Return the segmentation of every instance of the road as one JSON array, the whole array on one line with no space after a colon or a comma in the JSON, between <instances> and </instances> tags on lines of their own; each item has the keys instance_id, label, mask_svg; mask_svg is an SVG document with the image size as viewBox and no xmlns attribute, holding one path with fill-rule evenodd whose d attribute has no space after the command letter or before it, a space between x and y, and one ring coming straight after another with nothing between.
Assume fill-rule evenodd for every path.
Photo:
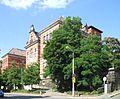
<instances>
[{"instance_id":1,"label":"road","mask_svg":"<svg viewBox=\"0 0 120 99\"><path fill-rule=\"evenodd\" d=\"M31 94L26 94L12 93L5 93L5 97L4 98L0 98L1 99L86 99L86 98L89 99L88 97L85 98L84 96L84 98L80 97L72 97L58 94L52 96L50 95L45 95L43 96ZM109 97L110 98L106 97L100 98L101 99L120 99L120 95L116 96L115 96L111 98ZM91 99L93 98L89 98ZM94 99L96 99L95 97Z\"/></svg>"},{"instance_id":2,"label":"road","mask_svg":"<svg viewBox=\"0 0 120 99\"><path fill-rule=\"evenodd\" d=\"M40 99L44 98L45 99L45 97L32 95L26 94L18 94L14 93L16 94L12 93L5 93L4 98L3 99ZM47 98L47 97L46 96L46 98ZM0 98L1 99L3 98Z\"/></svg>"},{"instance_id":3,"label":"road","mask_svg":"<svg viewBox=\"0 0 120 99\"><path fill-rule=\"evenodd\" d=\"M43 96L37 95L25 94L21 94L17 93L19 94L15 93L5 93L5 97L4 98L0 98L1 99L72 99L69 97L66 98L65 96Z\"/></svg>"}]
</instances>

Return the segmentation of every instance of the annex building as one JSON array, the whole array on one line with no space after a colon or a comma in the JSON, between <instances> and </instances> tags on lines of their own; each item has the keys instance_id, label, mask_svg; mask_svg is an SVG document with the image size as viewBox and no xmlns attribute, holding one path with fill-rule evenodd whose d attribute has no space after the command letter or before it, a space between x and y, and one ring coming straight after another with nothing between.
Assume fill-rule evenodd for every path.
<instances>
[{"instance_id":1,"label":"annex building","mask_svg":"<svg viewBox=\"0 0 120 99\"><path fill-rule=\"evenodd\" d=\"M13 62L15 62L15 63L17 67L21 66L25 66L26 64L26 51L21 49L16 48L12 48L10 51L3 56L2 57L2 64L1 69L3 72L6 68L10 68L11 67Z\"/></svg>"}]
</instances>

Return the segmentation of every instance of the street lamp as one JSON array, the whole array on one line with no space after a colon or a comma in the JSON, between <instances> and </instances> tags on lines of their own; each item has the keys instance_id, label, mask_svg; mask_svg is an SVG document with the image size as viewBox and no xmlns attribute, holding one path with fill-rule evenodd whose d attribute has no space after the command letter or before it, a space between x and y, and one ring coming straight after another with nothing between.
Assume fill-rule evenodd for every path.
<instances>
[{"instance_id":1,"label":"street lamp","mask_svg":"<svg viewBox=\"0 0 120 99\"><path fill-rule=\"evenodd\" d=\"M73 49L72 49L68 46L66 46L66 49L70 49L71 52L72 50L72 58L73 56L72 63L72 96L75 96L75 85L74 87L75 79L74 66L74 53Z\"/></svg>"},{"instance_id":2,"label":"street lamp","mask_svg":"<svg viewBox=\"0 0 120 99\"><path fill-rule=\"evenodd\" d=\"M103 77L104 87L104 94L107 94L107 84L105 82L107 81L107 77Z\"/></svg>"}]
</instances>

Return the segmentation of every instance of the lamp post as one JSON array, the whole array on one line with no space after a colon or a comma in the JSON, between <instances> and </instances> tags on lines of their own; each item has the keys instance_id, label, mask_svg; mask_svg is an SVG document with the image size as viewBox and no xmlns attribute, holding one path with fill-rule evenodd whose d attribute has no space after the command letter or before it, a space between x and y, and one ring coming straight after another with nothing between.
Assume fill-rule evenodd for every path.
<instances>
[{"instance_id":1,"label":"lamp post","mask_svg":"<svg viewBox=\"0 0 120 99\"><path fill-rule=\"evenodd\" d=\"M66 49L70 49L71 52L72 50L72 59L73 57L72 62L72 95L74 98L75 94L75 87L74 82L75 84L75 79L74 66L74 53L73 49L72 49L68 46L66 46Z\"/></svg>"},{"instance_id":2,"label":"lamp post","mask_svg":"<svg viewBox=\"0 0 120 99\"><path fill-rule=\"evenodd\" d=\"M104 94L107 94L107 84L105 82L107 81L107 77L103 77L104 85Z\"/></svg>"}]
</instances>

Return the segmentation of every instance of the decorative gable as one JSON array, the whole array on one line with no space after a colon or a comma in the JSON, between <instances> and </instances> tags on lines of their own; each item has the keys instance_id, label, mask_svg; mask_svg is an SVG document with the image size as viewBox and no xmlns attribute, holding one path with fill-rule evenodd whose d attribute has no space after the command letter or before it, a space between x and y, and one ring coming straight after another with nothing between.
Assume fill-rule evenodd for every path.
<instances>
[{"instance_id":1,"label":"decorative gable","mask_svg":"<svg viewBox=\"0 0 120 99\"><path fill-rule=\"evenodd\" d=\"M31 25L31 29L29 33L29 37L27 43L26 42L26 47L24 48L27 48L37 43L39 43L39 33L35 31L34 25Z\"/></svg>"}]
</instances>

